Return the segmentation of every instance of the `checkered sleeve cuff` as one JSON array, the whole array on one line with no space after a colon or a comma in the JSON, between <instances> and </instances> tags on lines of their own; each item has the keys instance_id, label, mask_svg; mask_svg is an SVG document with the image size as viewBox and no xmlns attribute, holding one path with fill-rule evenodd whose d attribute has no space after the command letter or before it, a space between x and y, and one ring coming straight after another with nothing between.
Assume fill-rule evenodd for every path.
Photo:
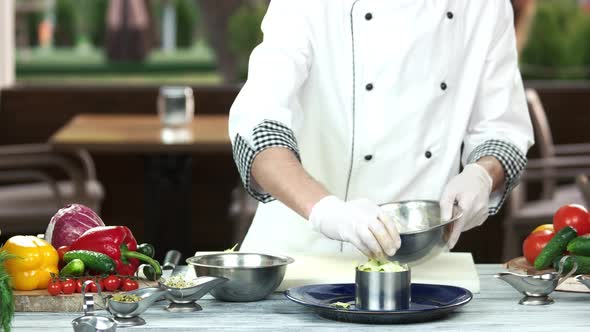
<instances>
[{"instance_id":1,"label":"checkered sleeve cuff","mask_svg":"<svg viewBox=\"0 0 590 332\"><path fill-rule=\"evenodd\" d=\"M265 120L254 128L253 133L253 147L242 137L238 134L235 141L233 149L233 156L245 188L250 195L259 201L265 203L275 200L270 194L260 191L255 184L251 176L251 172L252 164L257 154L270 147L282 147L287 148L294 152L297 158L300 159L297 143L293 132L291 129L279 122L271 120Z\"/></svg>"},{"instance_id":2,"label":"checkered sleeve cuff","mask_svg":"<svg viewBox=\"0 0 590 332\"><path fill-rule=\"evenodd\" d=\"M484 157L489 156L494 157L500 161L505 173L505 186L503 192L499 193L499 199L494 199L490 201L489 214L493 215L497 213L506 199L511 190L518 184L520 176L525 168L527 161L526 156L514 145L508 142L499 140L489 140L475 148L468 158L467 164L473 163Z\"/></svg>"}]
</instances>

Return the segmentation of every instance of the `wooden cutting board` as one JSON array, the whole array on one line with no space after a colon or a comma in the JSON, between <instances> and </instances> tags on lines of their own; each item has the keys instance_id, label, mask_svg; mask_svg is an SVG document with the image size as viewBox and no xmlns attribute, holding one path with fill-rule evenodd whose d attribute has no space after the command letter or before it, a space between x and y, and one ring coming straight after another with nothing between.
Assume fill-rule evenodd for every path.
<instances>
[{"instance_id":1,"label":"wooden cutting board","mask_svg":"<svg viewBox=\"0 0 590 332\"><path fill-rule=\"evenodd\" d=\"M48 293L46 289L41 290L23 291L12 291L15 298L15 312L82 312L83 308L82 294L76 293L69 295L63 295L53 296ZM141 279L137 281L140 283L140 288L156 286L156 282ZM102 301L98 295L94 293L94 301L97 309L102 309ZM106 291L103 295L112 294Z\"/></svg>"},{"instance_id":2,"label":"wooden cutting board","mask_svg":"<svg viewBox=\"0 0 590 332\"><path fill-rule=\"evenodd\" d=\"M549 272L556 271L553 269L548 269L539 271L535 269L533 265L528 262L524 257L519 257L512 259L504 264L504 267L510 271L523 274L534 275ZM584 285L574 279L571 277L566 280L560 285L556 289L557 291L574 292L586 293L590 293L590 289Z\"/></svg>"}]
</instances>

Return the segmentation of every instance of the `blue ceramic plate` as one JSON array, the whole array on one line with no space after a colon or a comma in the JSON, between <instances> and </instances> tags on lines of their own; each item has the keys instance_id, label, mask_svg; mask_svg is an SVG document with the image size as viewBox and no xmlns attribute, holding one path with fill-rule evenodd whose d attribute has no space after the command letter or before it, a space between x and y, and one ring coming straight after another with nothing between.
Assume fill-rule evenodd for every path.
<instances>
[{"instance_id":1,"label":"blue ceramic plate","mask_svg":"<svg viewBox=\"0 0 590 332\"><path fill-rule=\"evenodd\" d=\"M329 319L353 323L386 324L421 322L437 319L443 317L452 311L468 303L473 297L472 293L466 289L452 286L414 283L411 287L411 301L409 309L396 311L373 311L357 309L354 305L355 299L355 284L326 284L310 285L292 288L285 291L286 297L295 302L307 306L312 307L319 316ZM335 307L331 304L337 302L351 303L350 308L344 309Z\"/></svg>"}]
</instances>

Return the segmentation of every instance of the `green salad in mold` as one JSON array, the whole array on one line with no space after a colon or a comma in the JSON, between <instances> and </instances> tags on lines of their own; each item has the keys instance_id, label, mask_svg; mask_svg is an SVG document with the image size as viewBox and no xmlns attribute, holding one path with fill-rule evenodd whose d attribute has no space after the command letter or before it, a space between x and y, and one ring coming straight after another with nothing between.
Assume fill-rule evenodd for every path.
<instances>
[{"instance_id":1,"label":"green salad in mold","mask_svg":"<svg viewBox=\"0 0 590 332\"><path fill-rule=\"evenodd\" d=\"M357 268L359 271L368 272L400 272L407 271L408 269L407 265L403 265L396 261L392 262L392 261L370 258L367 263L359 265Z\"/></svg>"}]
</instances>

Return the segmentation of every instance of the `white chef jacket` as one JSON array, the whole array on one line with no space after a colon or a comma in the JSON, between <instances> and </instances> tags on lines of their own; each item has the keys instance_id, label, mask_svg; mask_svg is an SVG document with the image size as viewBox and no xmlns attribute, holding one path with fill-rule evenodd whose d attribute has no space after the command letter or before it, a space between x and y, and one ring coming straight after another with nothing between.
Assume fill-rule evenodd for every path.
<instances>
[{"instance_id":1,"label":"white chef jacket","mask_svg":"<svg viewBox=\"0 0 590 332\"><path fill-rule=\"evenodd\" d=\"M512 9L508 0L273 0L262 24L265 39L251 54L247 81L231 109L229 127L236 162L246 190L262 202L240 250L245 251L271 251L286 254L302 253L319 254L358 253L354 247L331 240L314 231L308 222L257 186L251 178L251 166L256 154L267 148L279 146L292 150L300 160L305 170L331 193L344 200L367 198L378 204L413 199L439 200L446 183L459 172L461 166L485 156L494 156L502 163L506 174L506 187L491 195L490 214L498 210L506 194L515 184L526 163L526 152L533 143L533 135L517 61Z\"/></svg>"}]
</instances>

